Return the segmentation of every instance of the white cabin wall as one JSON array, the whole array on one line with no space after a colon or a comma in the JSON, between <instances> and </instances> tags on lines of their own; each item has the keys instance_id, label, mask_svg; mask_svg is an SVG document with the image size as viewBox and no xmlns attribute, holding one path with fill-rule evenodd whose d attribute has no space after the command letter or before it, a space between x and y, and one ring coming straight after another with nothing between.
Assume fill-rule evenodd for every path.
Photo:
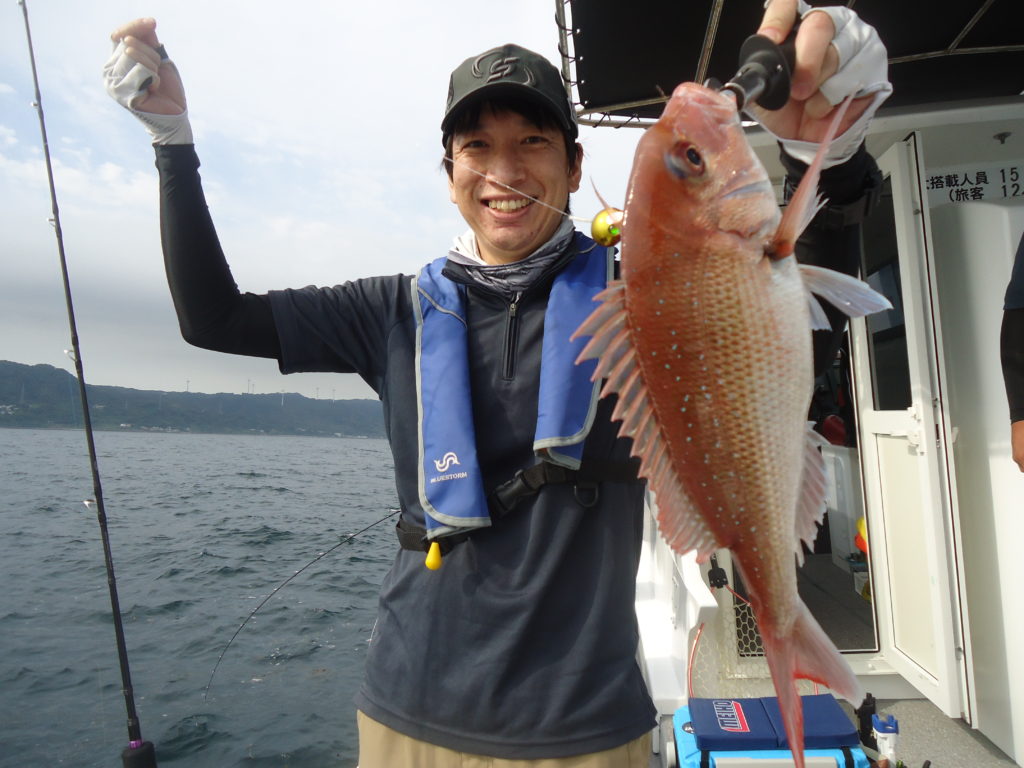
<instances>
[{"instance_id":1,"label":"white cabin wall","mask_svg":"<svg viewBox=\"0 0 1024 768\"><path fill-rule=\"evenodd\" d=\"M1024 199L947 204L931 208L936 271L946 366L950 420L957 434L953 449L963 547L963 559L976 707L972 724L1017 761L1024 756L1024 656L1019 652L1024 634L1024 554L1024 478L1010 458L1008 411L999 358L999 340L1003 299L1018 241L1024 228Z\"/></svg>"},{"instance_id":2,"label":"white cabin wall","mask_svg":"<svg viewBox=\"0 0 1024 768\"><path fill-rule=\"evenodd\" d=\"M942 344L944 405L956 438L946 449L956 489L958 545L955 559L962 565L950 595L952 611L966 622L964 651L970 688L963 702L965 719L1019 763L1024 764L1024 605L1024 478L1010 458L1008 411L999 360L999 332L1005 288L1024 221L1024 199L945 203L922 184L931 230ZM921 134L925 174L1024 165L1024 99L1012 98L887 111L875 118L865 143L875 158L913 132ZM783 172L774 138L755 128L748 137L777 189L781 189Z\"/></svg>"}]
</instances>

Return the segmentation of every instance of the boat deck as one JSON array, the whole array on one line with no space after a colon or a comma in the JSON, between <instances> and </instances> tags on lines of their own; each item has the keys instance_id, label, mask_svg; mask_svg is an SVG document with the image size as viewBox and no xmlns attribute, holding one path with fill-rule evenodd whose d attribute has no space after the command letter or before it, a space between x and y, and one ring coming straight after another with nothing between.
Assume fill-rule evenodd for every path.
<instances>
[{"instance_id":1,"label":"boat deck","mask_svg":"<svg viewBox=\"0 0 1024 768\"><path fill-rule=\"evenodd\" d=\"M962 720L949 718L928 700L878 700L878 711L893 715L899 723L901 731L897 755L910 768L920 768L926 760L931 760L931 768L1012 768L1018 765L978 731L970 727Z\"/></svg>"}]
</instances>

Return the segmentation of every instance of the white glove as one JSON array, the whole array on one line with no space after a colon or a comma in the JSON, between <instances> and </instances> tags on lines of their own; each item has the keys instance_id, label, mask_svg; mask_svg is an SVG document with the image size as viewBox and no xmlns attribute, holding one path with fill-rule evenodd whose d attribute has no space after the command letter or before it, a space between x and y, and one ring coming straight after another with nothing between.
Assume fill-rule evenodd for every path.
<instances>
[{"instance_id":1,"label":"white glove","mask_svg":"<svg viewBox=\"0 0 1024 768\"><path fill-rule=\"evenodd\" d=\"M109 95L142 122L153 139L153 143L162 145L195 143L186 110L176 115L168 115L142 112L135 109L133 105L158 78L158 73L144 66L127 55L123 40L115 46L113 53L103 67L104 84ZM161 62L174 66L160 46Z\"/></svg>"},{"instance_id":2,"label":"white glove","mask_svg":"<svg viewBox=\"0 0 1024 768\"><path fill-rule=\"evenodd\" d=\"M820 91L832 106L841 103L850 93L859 98L874 95L873 100L857 121L842 134L834 139L824 159L824 168L841 164L851 157L863 141L871 119L878 108L893 91L887 72L887 51L874 28L866 23L853 11L844 6L811 7L804 0L800 0L798 9L802 17L815 12L827 13L831 18L836 30L831 44L839 56L838 70L820 85ZM787 154L810 165L818 148L818 143L786 139L776 136Z\"/></svg>"}]
</instances>

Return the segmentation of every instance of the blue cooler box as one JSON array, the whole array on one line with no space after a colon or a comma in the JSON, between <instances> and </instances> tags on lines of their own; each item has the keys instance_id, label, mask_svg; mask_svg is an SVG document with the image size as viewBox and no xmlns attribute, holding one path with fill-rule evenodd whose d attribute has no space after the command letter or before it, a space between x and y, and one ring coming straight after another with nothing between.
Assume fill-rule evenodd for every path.
<instances>
[{"instance_id":1,"label":"blue cooler box","mask_svg":"<svg viewBox=\"0 0 1024 768\"><path fill-rule=\"evenodd\" d=\"M681 768L791 768L795 765L787 742L777 701L774 697L746 699L691 699L688 705L677 710L673 718L678 763ZM804 717L805 758L807 768L869 768L869 761L861 748L856 727L830 694L802 697Z\"/></svg>"}]
</instances>

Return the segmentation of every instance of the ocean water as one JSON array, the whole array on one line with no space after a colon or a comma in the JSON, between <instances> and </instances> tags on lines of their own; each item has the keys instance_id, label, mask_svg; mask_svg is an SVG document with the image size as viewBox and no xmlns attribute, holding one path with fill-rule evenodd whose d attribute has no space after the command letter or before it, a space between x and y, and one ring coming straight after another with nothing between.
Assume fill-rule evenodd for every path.
<instances>
[{"instance_id":1,"label":"ocean water","mask_svg":"<svg viewBox=\"0 0 1024 768\"><path fill-rule=\"evenodd\" d=\"M358 687L376 609L377 593L396 548L392 520L385 521L319 560L271 598L231 643L204 699L204 692L220 653L246 616L282 581L343 538L387 515L396 504L390 453L383 440L97 432L96 445L137 708L144 738L155 743L159 764L209 768L244 766L307 768L356 766L357 745L353 696ZM115 766L127 741L126 718L98 522L82 501L94 496L83 432L0 429L0 768Z\"/></svg>"}]
</instances>

